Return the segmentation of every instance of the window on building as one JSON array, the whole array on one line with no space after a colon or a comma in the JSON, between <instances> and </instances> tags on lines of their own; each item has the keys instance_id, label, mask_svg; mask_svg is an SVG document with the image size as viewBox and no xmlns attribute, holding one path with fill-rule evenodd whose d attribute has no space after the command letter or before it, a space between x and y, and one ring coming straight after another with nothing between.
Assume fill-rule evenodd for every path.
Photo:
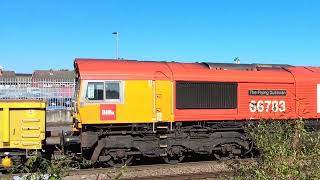
<instances>
[{"instance_id":1,"label":"window on building","mask_svg":"<svg viewBox=\"0 0 320 180\"><path fill-rule=\"evenodd\" d=\"M102 82L88 82L87 92L86 94L86 98L89 100L102 100L104 99L103 95L104 97L104 83Z\"/></svg>"}]
</instances>

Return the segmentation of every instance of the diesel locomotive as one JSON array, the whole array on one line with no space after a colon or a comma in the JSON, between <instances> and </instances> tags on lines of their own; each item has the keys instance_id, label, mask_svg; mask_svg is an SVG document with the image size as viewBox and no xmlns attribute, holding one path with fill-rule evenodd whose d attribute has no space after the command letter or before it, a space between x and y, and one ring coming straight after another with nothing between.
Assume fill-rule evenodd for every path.
<instances>
[{"instance_id":1,"label":"diesel locomotive","mask_svg":"<svg viewBox=\"0 0 320 180\"><path fill-rule=\"evenodd\" d=\"M122 165L140 157L161 158L167 163L177 163L183 160L187 155L198 155L211 156L217 159L226 159L250 156L254 146L249 136L244 132L243 127L249 122L263 119L274 120L285 120L302 119L316 122L320 117L320 67L295 66L275 64L244 64L164 62L106 59L83 59L79 58L74 61L76 76L75 98L73 115L74 119L73 132L47 134L45 148L51 147L62 146L65 153L76 153L93 163L103 163L113 166ZM45 153L55 153L48 149Z\"/></svg>"}]
</instances>

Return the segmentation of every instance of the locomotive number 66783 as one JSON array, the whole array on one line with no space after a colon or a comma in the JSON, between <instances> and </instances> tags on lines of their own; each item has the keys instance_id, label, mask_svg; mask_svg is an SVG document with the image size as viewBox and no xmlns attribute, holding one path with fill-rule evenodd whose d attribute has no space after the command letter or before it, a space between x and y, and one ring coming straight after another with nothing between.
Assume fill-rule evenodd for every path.
<instances>
[{"instance_id":1,"label":"locomotive number 66783","mask_svg":"<svg viewBox=\"0 0 320 180\"><path fill-rule=\"evenodd\" d=\"M275 100L251 100L249 104L250 113L251 112L285 112L286 110L286 104L284 100L279 100L281 101Z\"/></svg>"}]
</instances>

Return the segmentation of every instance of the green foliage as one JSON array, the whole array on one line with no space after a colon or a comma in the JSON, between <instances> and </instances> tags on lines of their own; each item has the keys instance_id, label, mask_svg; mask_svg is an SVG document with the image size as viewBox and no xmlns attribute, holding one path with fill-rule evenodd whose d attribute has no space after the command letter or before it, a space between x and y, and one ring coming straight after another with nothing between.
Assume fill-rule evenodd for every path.
<instances>
[{"instance_id":1,"label":"green foliage","mask_svg":"<svg viewBox=\"0 0 320 180\"><path fill-rule=\"evenodd\" d=\"M82 166L81 162L75 159L75 157L71 156L63 156L57 159L52 160L48 160L44 158L42 158L38 156L31 156L27 161L27 162L22 165L16 167L16 168L12 170L12 174L21 173L21 178L25 180L38 180L43 179L54 180L58 180L62 179L64 175L66 175L67 171L71 170L72 169L78 169Z\"/></svg>"},{"instance_id":2,"label":"green foliage","mask_svg":"<svg viewBox=\"0 0 320 180\"><path fill-rule=\"evenodd\" d=\"M256 146L261 153L257 164L253 165L243 165L237 168L236 179L258 179L262 180L281 179L320 179L320 132L316 131L306 131L303 120L297 120L295 121L262 121L248 125L247 131L251 136L255 142Z\"/></svg>"}]
</instances>

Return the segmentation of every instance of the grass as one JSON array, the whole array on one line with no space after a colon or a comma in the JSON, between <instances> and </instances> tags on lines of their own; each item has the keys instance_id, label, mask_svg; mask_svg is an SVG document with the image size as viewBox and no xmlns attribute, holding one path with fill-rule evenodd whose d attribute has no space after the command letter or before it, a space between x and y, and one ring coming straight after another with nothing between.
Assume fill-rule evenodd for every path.
<instances>
[{"instance_id":1,"label":"grass","mask_svg":"<svg viewBox=\"0 0 320 180\"><path fill-rule=\"evenodd\" d=\"M320 132L314 131L307 131L302 120L297 120L293 121L261 121L251 124L247 127L247 131L251 136L255 142L256 146L260 152L260 156L256 165L245 165L238 167L235 179L256 179L260 180L283 179L320 179Z\"/></svg>"},{"instance_id":2,"label":"grass","mask_svg":"<svg viewBox=\"0 0 320 180\"><path fill-rule=\"evenodd\" d=\"M39 180L43 179L54 180L61 180L66 174L67 176L67 172L73 169L81 169L79 168L83 166L80 161L76 160L74 156L63 156L57 159L51 160L46 159L35 155L36 156L31 156L27 161L27 162L22 165L17 166L10 172L13 174L20 174L20 177L24 180Z\"/></svg>"},{"instance_id":3,"label":"grass","mask_svg":"<svg viewBox=\"0 0 320 180\"><path fill-rule=\"evenodd\" d=\"M25 164L17 166L11 170L11 174L17 176L17 173L21 180L44 180L42 179L51 180L62 180L64 176L68 176L71 170L78 170L81 168L87 168L91 165L86 161L80 159L74 156L62 156L58 159L50 160L34 155L29 158ZM115 174L111 175L107 175L107 179L120 179L127 170L127 165L125 165L120 168L116 170ZM100 174L97 175L96 179L101 179Z\"/></svg>"}]
</instances>

